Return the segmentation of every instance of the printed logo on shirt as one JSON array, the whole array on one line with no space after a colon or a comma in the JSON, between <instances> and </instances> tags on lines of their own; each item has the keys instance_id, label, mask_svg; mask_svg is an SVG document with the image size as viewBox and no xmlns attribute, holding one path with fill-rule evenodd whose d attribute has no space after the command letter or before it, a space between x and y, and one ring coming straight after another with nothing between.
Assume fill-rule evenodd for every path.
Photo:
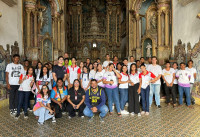
<instances>
[{"instance_id":1,"label":"printed logo on shirt","mask_svg":"<svg viewBox=\"0 0 200 137\"><path fill-rule=\"evenodd\" d=\"M20 73L22 69L22 67L20 66L16 66L18 67L12 67L12 70L11 77L20 77Z\"/></svg>"}]
</instances>

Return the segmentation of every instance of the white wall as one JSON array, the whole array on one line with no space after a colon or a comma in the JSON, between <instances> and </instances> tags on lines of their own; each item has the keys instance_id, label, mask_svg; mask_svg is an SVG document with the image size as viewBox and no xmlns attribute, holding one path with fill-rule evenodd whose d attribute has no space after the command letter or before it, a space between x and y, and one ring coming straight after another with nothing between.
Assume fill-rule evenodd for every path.
<instances>
[{"instance_id":1,"label":"white wall","mask_svg":"<svg viewBox=\"0 0 200 137\"><path fill-rule=\"evenodd\" d=\"M200 14L200 0L196 0L190 3L185 6L183 6L177 2L179 1L177 0L173 0L173 38L173 45L176 45L179 38L180 39L181 39L183 43L188 44L186 43L190 42L192 47L199 41L200 35L200 19L199 19L196 17L199 12Z\"/></svg>"},{"instance_id":2,"label":"white wall","mask_svg":"<svg viewBox=\"0 0 200 137\"><path fill-rule=\"evenodd\" d=\"M17 41L20 49L20 55L22 51L22 0L18 0L17 2L18 2L16 6L10 7L1 1L0 2L0 12L2 13L2 17L0 19L0 45L3 45L4 49L6 49L6 44L8 44L13 45L15 41Z\"/></svg>"}]
</instances>

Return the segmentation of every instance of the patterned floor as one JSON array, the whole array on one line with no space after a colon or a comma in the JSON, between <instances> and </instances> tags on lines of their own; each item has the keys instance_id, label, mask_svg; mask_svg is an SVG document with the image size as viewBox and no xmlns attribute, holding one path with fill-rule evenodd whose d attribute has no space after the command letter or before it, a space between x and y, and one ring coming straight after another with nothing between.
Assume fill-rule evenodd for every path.
<instances>
[{"instance_id":1,"label":"patterned floor","mask_svg":"<svg viewBox=\"0 0 200 137\"><path fill-rule=\"evenodd\" d=\"M112 137L121 136L125 137L127 136L131 137L136 136L136 137L149 136L155 136L162 137L160 136L189 137L200 137L200 106L195 105L193 110L184 106L179 108L165 107L164 102L161 109L156 108L155 106L151 107L149 116L140 116L142 117L134 116L127 116L119 117L115 114L112 116L106 116L104 123L100 123L98 115L96 115L93 122L89 122L87 118L82 119L78 117L72 119L68 119L66 114L62 119L57 119L57 123L52 124L51 120L48 121L42 126L37 125L37 121L31 112L28 120L24 120L23 116L22 114L17 122L13 117L10 116L7 106L1 107L0 112L0 136L4 137L17 136L35 136L33 137L42 136L46 137L49 136L71 136L69 137L98 136Z\"/></svg>"}]
</instances>

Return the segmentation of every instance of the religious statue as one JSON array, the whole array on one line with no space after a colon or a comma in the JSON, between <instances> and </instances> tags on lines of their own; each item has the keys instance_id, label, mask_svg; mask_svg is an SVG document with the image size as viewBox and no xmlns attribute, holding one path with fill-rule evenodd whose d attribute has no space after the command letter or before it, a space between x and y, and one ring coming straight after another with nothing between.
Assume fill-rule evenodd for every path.
<instances>
[{"instance_id":1,"label":"religious statue","mask_svg":"<svg viewBox=\"0 0 200 137\"><path fill-rule=\"evenodd\" d=\"M152 29L157 29L157 17L155 13L154 13L152 17L151 18L150 25Z\"/></svg>"},{"instance_id":2,"label":"religious statue","mask_svg":"<svg viewBox=\"0 0 200 137\"><path fill-rule=\"evenodd\" d=\"M152 46L148 43L146 47L147 50L146 57L151 57L151 50Z\"/></svg>"},{"instance_id":3,"label":"religious statue","mask_svg":"<svg viewBox=\"0 0 200 137\"><path fill-rule=\"evenodd\" d=\"M43 12L47 9L46 8L45 6L41 6L39 2L38 9L38 31L41 32L39 31L43 28L44 22Z\"/></svg>"}]
</instances>

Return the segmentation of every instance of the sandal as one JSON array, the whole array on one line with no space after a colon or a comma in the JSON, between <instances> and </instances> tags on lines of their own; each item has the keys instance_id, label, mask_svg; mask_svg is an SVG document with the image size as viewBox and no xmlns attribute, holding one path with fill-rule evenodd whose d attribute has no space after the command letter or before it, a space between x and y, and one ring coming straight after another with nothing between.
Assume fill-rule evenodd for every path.
<instances>
[{"instance_id":1,"label":"sandal","mask_svg":"<svg viewBox=\"0 0 200 137\"><path fill-rule=\"evenodd\" d=\"M109 112L109 115L112 116L113 114L113 112Z\"/></svg>"},{"instance_id":2,"label":"sandal","mask_svg":"<svg viewBox=\"0 0 200 137\"><path fill-rule=\"evenodd\" d=\"M122 116L121 113L117 113L118 117L121 117Z\"/></svg>"}]
</instances>

